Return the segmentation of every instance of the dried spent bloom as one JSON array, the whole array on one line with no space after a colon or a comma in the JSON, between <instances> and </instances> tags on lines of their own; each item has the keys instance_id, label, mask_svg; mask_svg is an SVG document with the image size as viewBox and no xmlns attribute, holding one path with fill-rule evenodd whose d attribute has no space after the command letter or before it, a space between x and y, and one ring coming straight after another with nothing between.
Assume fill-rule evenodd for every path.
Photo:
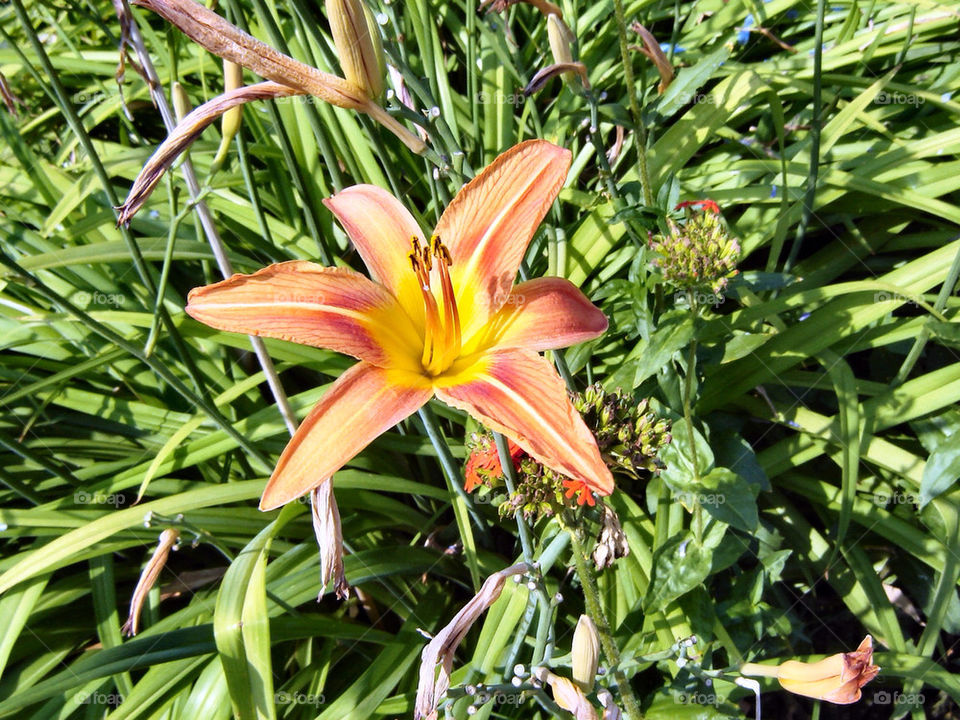
<instances>
[{"instance_id":1,"label":"dried spent bloom","mask_svg":"<svg viewBox=\"0 0 960 720\"><path fill-rule=\"evenodd\" d=\"M592 556L595 566L598 571L611 567L616 559L629 555L630 550L626 535L623 530L617 514L609 505L604 505L600 532Z\"/></svg>"},{"instance_id":2,"label":"dried spent bloom","mask_svg":"<svg viewBox=\"0 0 960 720\"><path fill-rule=\"evenodd\" d=\"M141 574L131 600L128 618L122 628L123 635L134 636L139 632L139 624L141 612L148 593L155 583L169 556L171 550L177 542L180 536L179 530L172 528L168 528L161 533L157 547Z\"/></svg>"},{"instance_id":3,"label":"dried spent bloom","mask_svg":"<svg viewBox=\"0 0 960 720\"><path fill-rule=\"evenodd\" d=\"M534 673L537 679L548 684L552 691L554 700L559 707L571 713L576 720L599 720L596 709L592 706L581 688L569 679L557 675L544 668L537 668Z\"/></svg>"},{"instance_id":4,"label":"dried spent bloom","mask_svg":"<svg viewBox=\"0 0 960 720\"><path fill-rule=\"evenodd\" d=\"M572 680L578 685L580 689L587 693L593 689L599 665L600 646L598 633L595 623L588 615L582 614L579 619L574 632L572 643Z\"/></svg>"},{"instance_id":5,"label":"dried spent bloom","mask_svg":"<svg viewBox=\"0 0 960 720\"><path fill-rule=\"evenodd\" d=\"M343 600L348 599L350 587L345 577L343 562L343 543L340 516L333 489L333 484L329 479L310 492L313 526L321 557L321 580L322 590L319 599L331 583L336 597Z\"/></svg>"},{"instance_id":6,"label":"dried spent bloom","mask_svg":"<svg viewBox=\"0 0 960 720\"><path fill-rule=\"evenodd\" d=\"M479 616L498 599L508 577L528 572L530 568L526 563L520 563L488 576L480 590L424 648L422 652L414 714L415 720L436 720L438 703L449 687L455 653L459 645Z\"/></svg>"},{"instance_id":7,"label":"dried spent bloom","mask_svg":"<svg viewBox=\"0 0 960 720\"><path fill-rule=\"evenodd\" d=\"M656 474L661 466L656 456L671 439L669 421L660 418L650 410L648 400L635 402L619 390L607 393L598 383L579 393L570 395L571 403L580 413L596 440L602 458L609 468L622 471L638 479L644 472ZM510 446L517 478L515 492L499 508L501 516L514 516L518 511L528 518L550 517L568 504L576 496L578 504L593 506L595 502L590 489L586 484L554 471L521 452L515 453ZM469 492L481 485L494 489L502 487L502 469L491 434L482 432L475 434L468 443L469 454L466 469L466 488ZM625 551L611 553L616 557L626 555ZM610 540L624 546L615 536Z\"/></svg>"},{"instance_id":8,"label":"dried spent bloom","mask_svg":"<svg viewBox=\"0 0 960 720\"><path fill-rule=\"evenodd\" d=\"M767 677L776 677L785 690L800 695L837 704L850 704L860 700L862 687L873 679L879 672L880 668L872 664L873 649L871 636L867 635L855 651L848 653L839 653L813 663L790 660L775 666L747 663L740 668L741 675Z\"/></svg>"},{"instance_id":9,"label":"dried spent bloom","mask_svg":"<svg viewBox=\"0 0 960 720\"><path fill-rule=\"evenodd\" d=\"M528 96L538 92L544 88L549 80L559 75L563 76L564 79L575 74L579 76L583 86L587 89L591 88L588 77L586 66L580 62L563 62L552 64L543 68L537 72L525 87L523 91L524 95Z\"/></svg>"},{"instance_id":10,"label":"dried spent bloom","mask_svg":"<svg viewBox=\"0 0 960 720\"><path fill-rule=\"evenodd\" d=\"M737 273L736 266L740 253L740 247L737 241L730 236L719 215L712 212L696 212L681 225L667 218L668 234L659 234L651 238L650 247L657 256L653 263L669 284L681 290L707 287L715 294L720 293L726 286L729 278Z\"/></svg>"},{"instance_id":11,"label":"dried spent bloom","mask_svg":"<svg viewBox=\"0 0 960 720\"><path fill-rule=\"evenodd\" d=\"M638 50L653 62L660 76L660 82L658 88L658 93L662 94L670 84L674 77L673 68L659 44L651 32L638 22L634 22L631 27L641 38L644 46L631 46Z\"/></svg>"},{"instance_id":12,"label":"dried spent bloom","mask_svg":"<svg viewBox=\"0 0 960 720\"><path fill-rule=\"evenodd\" d=\"M547 0L482 0L478 9L486 8L494 12L503 13L508 8L513 5L521 2L525 2L537 8L546 18L553 14L562 18L562 10L555 4Z\"/></svg>"}]
</instances>

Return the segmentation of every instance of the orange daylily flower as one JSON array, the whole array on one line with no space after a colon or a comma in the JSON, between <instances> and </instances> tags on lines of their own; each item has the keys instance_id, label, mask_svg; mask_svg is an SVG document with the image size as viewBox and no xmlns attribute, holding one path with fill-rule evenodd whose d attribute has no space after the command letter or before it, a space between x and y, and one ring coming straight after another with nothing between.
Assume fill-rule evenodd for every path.
<instances>
[{"instance_id":1,"label":"orange daylily flower","mask_svg":"<svg viewBox=\"0 0 960 720\"><path fill-rule=\"evenodd\" d=\"M524 141L501 155L455 196L428 240L402 203L377 186L353 186L324 201L350 236L373 279L348 269L325 267L305 261L287 262L191 291L186 311L196 319L218 329L283 339L342 352L361 360L334 383L301 425L282 454L261 498L260 509L274 509L321 485L379 435L419 409L434 396L508 437L536 460L606 496L613 490L613 478L600 456L595 439L569 401L564 384L550 363L537 351L560 348L597 337L607 329L607 318L569 281L552 276L514 284L514 279L531 238L562 187L571 161L571 152L542 140Z\"/></svg>"}]
</instances>

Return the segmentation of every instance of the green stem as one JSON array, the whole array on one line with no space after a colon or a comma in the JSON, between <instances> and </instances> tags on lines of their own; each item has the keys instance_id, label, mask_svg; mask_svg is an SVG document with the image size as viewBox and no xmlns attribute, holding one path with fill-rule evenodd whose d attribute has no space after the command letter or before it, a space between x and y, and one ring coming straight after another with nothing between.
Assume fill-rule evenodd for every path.
<instances>
[{"instance_id":1,"label":"green stem","mask_svg":"<svg viewBox=\"0 0 960 720\"><path fill-rule=\"evenodd\" d=\"M546 593L539 565L535 559L530 531L523 517L522 511L518 510L516 516L518 531L524 560L531 569L531 574L535 576L536 594L539 604L539 618L537 635L532 662L534 666L542 662L545 654L552 616L550 600ZM506 438L499 433L494 432L493 436L497 449L506 487L510 496L514 496L516 485L513 465Z\"/></svg>"},{"instance_id":2,"label":"green stem","mask_svg":"<svg viewBox=\"0 0 960 720\"><path fill-rule=\"evenodd\" d=\"M586 611L595 624L606 661L610 668L620 693L625 709L626 717L632 720L642 720L643 716L638 702L620 665L620 654L612 636L609 623L603 611L595 578L584 548L575 529L567 525L567 530L571 539L573 557L584 595Z\"/></svg>"},{"instance_id":3,"label":"green stem","mask_svg":"<svg viewBox=\"0 0 960 720\"><path fill-rule=\"evenodd\" d=\"M692 386L696 371L696 358L697 342L694 334L689 347L687 368L684 385L683 408L684 418L689 438L694 479L697 488L701 482L691 406ZM694 532L698 545L702 539L703 521L701 505L698 498L695 502L694 515ZM696 323L697 309L692 291L687 290L688 303L694 315L694 323Z\"/></svg>"},{"instance_id":4,"label":"green stem","mask_svg":"<svg viewBox=\"0 0 960 720\"><path fill-rule=\"evenodd\" d=\"M629 47L627 39L627 30L624 7L622 0L614 0L614 6L618 29L618 37L631 115L635 125L634 142L637 154L644 201L645 206L653 206L653 195L650 183L646 153L646 146L647 138L641 112L636 96L635 82Z\"/></svg>"}]
</instances>

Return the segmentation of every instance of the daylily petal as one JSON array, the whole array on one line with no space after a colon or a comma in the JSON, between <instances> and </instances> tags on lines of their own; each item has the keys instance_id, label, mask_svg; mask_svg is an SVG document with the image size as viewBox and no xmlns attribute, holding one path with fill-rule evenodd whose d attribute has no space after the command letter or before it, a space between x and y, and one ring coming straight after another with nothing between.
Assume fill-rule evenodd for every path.
<instances>
[{"instance_id":1,"label":"daylily petal","mask_svg":"<svg viewBox=\"0 0 960 720\"><path fill-rule=\"evenodd\" d=\"M422 376L392 369L385 369L361 362L346 371L337 379L303 422L283 452L262 496L260 510L270 510L293 500L327 480L375 438L422 407L432 397L432 388Z\"/></svg>"},{"instance_id":2,"label":"daylily petal","mask_svg":"<svg viewBox=\"0 0 960 720\"><path fill-rule=\"evenodd\" d=\"M345 268L331 268L304 261L293 261L272 265L251 275L235 275L227 280L190 291L186 312L196 319L217 329L282 339L341 352L380 366L388 365L414 369L419 366L419 337L394 298L386 289L360 274Z\"/></svg>"},{"instance_id":3,"label":"daylily petal","mask_svg":"<svg viewBox=\"0 0 960 720\"><path fill-rule=\"evenodd\" d=\"M477 349L488 348L500 349L521 348L537 351L562 348L595 338L604 333L608 326L607 318L575 285L566 279L555 277L544 277L522 283L514 287L505 304L491 320L486 331L476 339Z\"/></svg>"},{"instance_id":4,"label":"daylily petal","mask_svg":"<svg viewBox=\"0 0 960 720\"><path fill-rule=\"evenodd\" d=\"M465 410L486 426L511 438L532 457L556 471L587 484L590 489L602 495L609 495L613 489L613 480L610 472L601 458L595 439L569 401L564 383L546 359L529 350L507 350L489 354L457 373L436 379L436 393L439 398L450 405Z\"/></svg>"},{"instance_id":5,"label":"daylily petal","mask_svg":"<svg viewBox=\"0 0 960 720\"><path fill-rule=\"evenodd\" d=\"M417 325L423 327L423 303L416 276L412 269L409 257L412 235L424 241L423 232L408 210L387 191L372 185L355 185L325 200L324 204L336 217L357 249L372 278L390 290Z\"/></svg>"},{"instance_id":6,"label":"daylily petal","mask_svg":"<svg viewBox=\"0 0 960 720\"><path fill-rule=\"evenodd\" d=\"M442 215L435 232L448 247L453 263L450 269L463 325L463 338L468 340L505 302L529 243L564 183L571 161L571 152L543 140L532 140L519 144L502 154L459 191Z\"/></svg>"}]
</instances>

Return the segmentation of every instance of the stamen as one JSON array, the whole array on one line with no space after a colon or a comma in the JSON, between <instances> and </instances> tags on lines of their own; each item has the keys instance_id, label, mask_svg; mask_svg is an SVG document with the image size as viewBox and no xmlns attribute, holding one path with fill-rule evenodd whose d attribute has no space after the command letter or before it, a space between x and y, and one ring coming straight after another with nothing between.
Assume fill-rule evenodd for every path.
<instances>
[{"instance_id":1,"label":"stamen","mask_svg":"<svg viewBox=\"0 0 960 720\"><path fill-rule=\"evenodd\" d=\"M444 326L445 336L445 349L444 364L449 364L459 355L461 347L461 329L459 315L454 290L448 268L452 263L452 259L447 248L443 244L439 237L435 235L431 239L431 251L438 259L438 266L443 296L445 320Z\"/></svg>"},{"instance_id":2,"label":"stamen","mask_svg":"<svg viewBox=\"0 0 960 720\"><path fill-rule=\"evenodd\" d=\"M437 375L447 369L459 355L461 348L461 326L452 282L449 271L452 260L449 252L438 236L431 237L430 243L423 246L417 236L411 236L411 250L408 255L413 270L417 277L423 299L425 312L424 335L424 344L421 360L422 367L432 375ZM436 257L443 302L443 318L436 298L431 288L431 272Z\"/></svg>"}]
</instances>

